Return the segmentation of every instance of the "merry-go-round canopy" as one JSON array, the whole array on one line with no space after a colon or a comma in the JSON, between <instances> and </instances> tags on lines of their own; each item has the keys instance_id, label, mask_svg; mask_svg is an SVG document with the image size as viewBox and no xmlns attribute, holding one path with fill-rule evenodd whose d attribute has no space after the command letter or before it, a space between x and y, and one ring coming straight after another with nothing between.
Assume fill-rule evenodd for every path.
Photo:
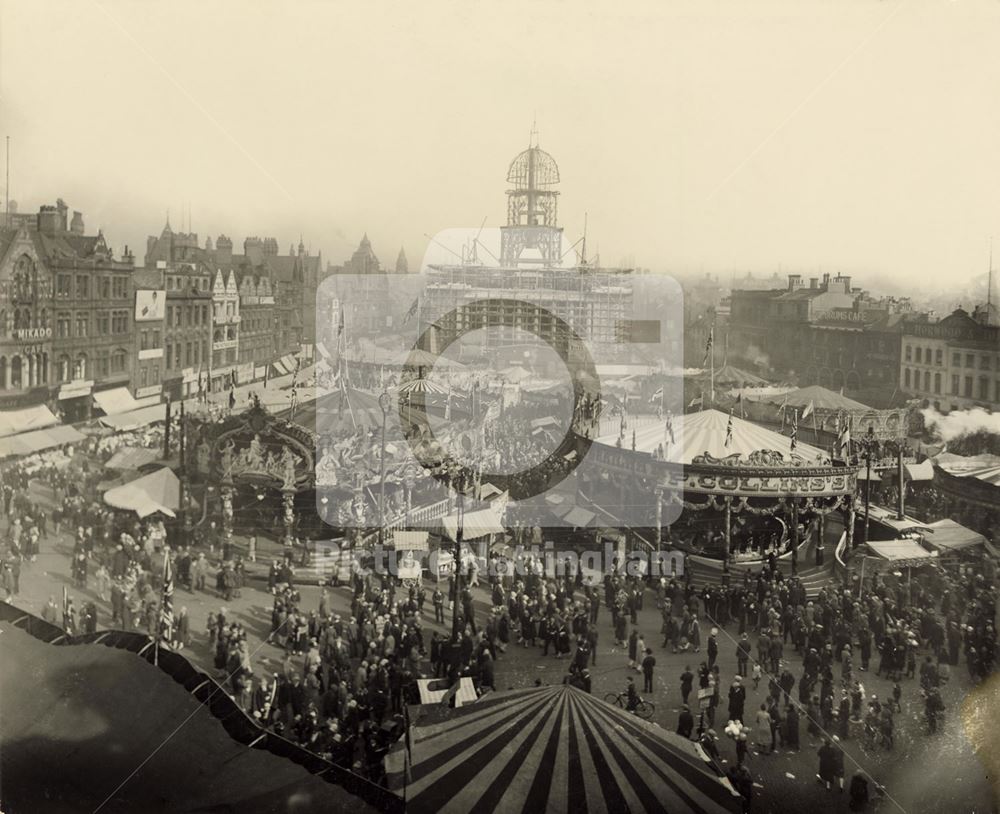
<instances>
[{"instance_id":1,"label":"merry-go-round canopy","mask_svg":"<svg viewBox=\"0 0 1000 814\"><path fill-rule=\"evenodd\" d=\"M741 811L741 798L695 743L640 719L577 688L565 684L491 693L462 708L424 707L408 732L409 755L402 746L387 759L390 786L405 795L407 811L416 812L670 811L723 813Z\"/></svg>"},{"instance_id":2,"label":"merry-go-round canopy","mask_svg":"<svg viewBox=\"0 0 1000 814\"><path fill-rule=\"evenodd\" d=\"M838 392L816 385L811 385L781 394L772 394L761 397L748 397L753 401L764 401L794 407L804 408L810 404L817 410L826 410L850 412L855 411L866 411L873 409L862 403L849 398Z\"/></svg>"},{"instance_id":3,"label":"merry-go-round canopy","mask_svg":"<svg viewBox=\"0 0 1000 814\"><path fill-rule=\"evenodd\" d=\"M667 449L667 458L671 461L689 465L697 457L707 454L719 460L738 455L745 459L752 453L763 451L778 453L790 460L797 458L805 462L829 463L829 455L821 449L799 442L792 450L790 437L719 410L709 409L670 417L675 442L671 443L666 419L635 427L635 451L654 453L663 444ZM596 438L597 443L613 446L617 445L620 433L613 433ZM632 428L627 426L622 447L632 448ZM728 428L732 420L732 435L727 444Z\"/></svg>"}]
</instances>

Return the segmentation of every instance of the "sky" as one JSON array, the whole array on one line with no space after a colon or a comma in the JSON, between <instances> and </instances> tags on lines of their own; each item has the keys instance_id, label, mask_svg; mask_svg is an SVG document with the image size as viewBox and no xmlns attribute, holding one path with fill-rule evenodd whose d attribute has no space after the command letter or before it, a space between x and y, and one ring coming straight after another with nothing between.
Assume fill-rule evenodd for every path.
<instances>
[{"instance_id":1,"label":"sky","mask_svg":"<svg viewBox=\"0 0 1000 814\"><path fill-rule=\"evenodd\" d=\"M588 248L608 264L624 262L663 271L763 272L853 272L861 285L945 287L986 272L990 235L1000 238L1000 4L997 0L768 0L476 2L123 2L119 0L35 0L0 4L0 134L11 137L10 193L24 212L61 197L118 248L128 243L141 258L146 235L160 233L169 209L171 226L207 236L275 236L283 250L300 239L331 261L343 262L366 231L383 263L392 264L401 245L415 267L435 233L450 228L499 226L505 218L506 170L536 125L539 145L554 156L561 170L560 222L574 241L588 221Z\"/></svg>"}]
</instances>

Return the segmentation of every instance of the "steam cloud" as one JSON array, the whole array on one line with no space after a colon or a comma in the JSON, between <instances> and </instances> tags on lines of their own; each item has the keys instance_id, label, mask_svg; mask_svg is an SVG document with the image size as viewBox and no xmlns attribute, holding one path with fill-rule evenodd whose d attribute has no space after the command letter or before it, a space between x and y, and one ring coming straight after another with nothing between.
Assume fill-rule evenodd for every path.
<instances>
[{"instance_id":1,"label":"steam cloud","mask_svg":"<svg viewBox=\"0 0 1000 814\"><path fill-rule=\"evenodd\" d=\"M1000 413L990 413L981 408L974 408L967 410L955 410L946 415L937 412L932 406L921 410L926 425L936 430L942 441L947 442L966 434L982 431L1000 435Z\"/></svg>"}]
</instances>

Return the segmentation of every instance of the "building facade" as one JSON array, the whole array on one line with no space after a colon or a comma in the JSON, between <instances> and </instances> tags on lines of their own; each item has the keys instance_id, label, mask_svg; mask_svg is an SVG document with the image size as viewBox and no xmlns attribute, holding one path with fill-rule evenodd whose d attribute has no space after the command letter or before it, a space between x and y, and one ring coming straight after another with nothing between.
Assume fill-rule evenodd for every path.
<instances>
[{"instance_id":1,"label":"building facade","mask_svg":"<svg viewBox=\"0 0 1000 814\"><path fill-rule=\"evenodd\" d=\"M901 336L902 354L900 365L900 383L904 391L933 405L941 411L975 407L1000 410L1000 326L992 323L986 308L977 308L972 315L961 308L937 322L907 323Z\"/></svg>"}]
</instances>

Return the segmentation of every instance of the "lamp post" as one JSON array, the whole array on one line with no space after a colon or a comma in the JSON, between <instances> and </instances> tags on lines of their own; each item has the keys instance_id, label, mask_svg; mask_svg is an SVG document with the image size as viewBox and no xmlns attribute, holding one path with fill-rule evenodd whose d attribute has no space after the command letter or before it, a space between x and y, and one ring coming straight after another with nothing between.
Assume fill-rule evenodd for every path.
<instances>
[{"instance_id":1,"label":"lamp post","mask_svg":"<svg viewBox=\"0 0 1000 814\"><path fill-rule=\"evenodd\" d=\"M385 464L387 415L391 405L391 397L388 391L383 391L378 400L382 413L383 418L381 432L380 475L379 520L379 532L378 537L380 545L384 542L385 510Z\"/></svg>"},{"instance_id":2,"label":"lamp post","mask_svg":"<svg viewBox=\"0 0 1000 814\"><path fill-rule=\"evenodd\" d=\"M866 433L861 440L860 444L863 450L866 463L865 513L865 517L863 541L866 545L869 540L870 502L871 480L871 466L872 456L876 448L878 443L875 437L873 428L870 424Z\"/></svg>"}]
</instances>

